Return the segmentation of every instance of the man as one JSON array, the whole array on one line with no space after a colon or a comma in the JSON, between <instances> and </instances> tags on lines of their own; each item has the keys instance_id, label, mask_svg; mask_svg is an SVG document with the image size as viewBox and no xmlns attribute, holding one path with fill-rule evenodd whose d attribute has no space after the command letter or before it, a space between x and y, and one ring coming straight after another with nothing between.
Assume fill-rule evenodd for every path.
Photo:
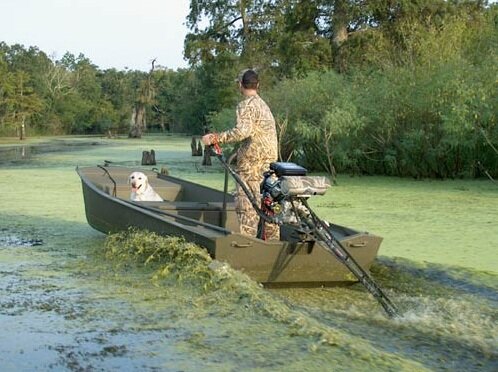
<instances>
[{"instance_id":1,"label":"man","mask_svg":"<svg viewBox=\"0 0 498 372\"><path fill-rule=\"evenodd\" d=\"M237 117L236 126L224 132L207 134L202 137L202 141L205 145L241 142L237 155L237 172L241 178L259 201L260 197L260 184L263 179L263 173L269 169L269 164L278 160L278 145L275 121L269 107L258 95L259 79L256 72L250 69L244 71L239 77L238 82L240 91L245 99L239 103L236 113ZM241 233L250 236L256 236L258 227L259 217L241 187L237 184L236 205L236 210L239 220ZM278 226L266 223L265 228L266 239L279 239L279 230Z\"/></svg>"}]
</instances>

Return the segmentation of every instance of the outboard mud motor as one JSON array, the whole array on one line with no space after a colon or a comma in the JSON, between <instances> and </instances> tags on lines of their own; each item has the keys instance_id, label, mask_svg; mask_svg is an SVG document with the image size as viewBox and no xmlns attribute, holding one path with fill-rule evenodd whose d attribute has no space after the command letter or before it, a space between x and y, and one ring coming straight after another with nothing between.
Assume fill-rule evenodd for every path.
<instances>
[{"instance_id":1,"label":"outboard mud motor","mask_svg":"<svg viewBox=\"0 0 498 372\"><path fill-rule=\"evenodd\" d=\"M307 176L307 170L295 163L281 162L270 163L270 170L264 173L264 178L259 189L262 196L262 209L268 216L272 216L275 223L284 224L298 225L302 218L309 218L309 214L300 201L315 195L323 195L330 186L330 182L326 177L320 176Z\"/></svg>"},{"instance_id":2,"label":"outboard mud motor","mask_svg":"<svg viewBox=\"0 0 498 372\"><path fill-rule=\"evenodd\" d=\"M255 197L243 181L224 159L219 145L215 142L214 147L218 158L226 169L234 178L244 191L261 220L258 235L264 236L264 221L280 225L288 224L294 226L304 233L306 237L320 242L322 247L332 254L349 269L351 273L355 276L376 299L390 317L398 316L398 310L373 279L368 272L364 270L348 252L334 235L327 222L320 219L309 207L307 200L312 195L323 195L326 191L330 184L326 177L315 176L311 177L306 175L306 169L294 163L279 162L271 163L270 170L264 173L264 179L260 186L262 197L260 206Z\"/></svg>"},{"instance_id":3,"label":"outboard mud motor","mask_svg":"<svg viewBox=\"0 0 498 372\"><path fill-rule=\"evenodd\" d=\"M307 176L307 169L293 163L278 162L270 164L270 170L264 173L264 179L261 184L260 191L262 195L261 210L268 218L265 220L282 225L287 224L295 226L306 239L321 241L326 249L345 265L366 288L379 302L389 316L394 316L398 313L396 308L369 274L356 261L334 236L327 222L320 219L310 208L307 202L308 198L315 195L323 195L330 186L330 182L326 177L318 176ZM261 220L257 233L264 236L264 217L260 212Z\"/></svg>"}]
</instances>

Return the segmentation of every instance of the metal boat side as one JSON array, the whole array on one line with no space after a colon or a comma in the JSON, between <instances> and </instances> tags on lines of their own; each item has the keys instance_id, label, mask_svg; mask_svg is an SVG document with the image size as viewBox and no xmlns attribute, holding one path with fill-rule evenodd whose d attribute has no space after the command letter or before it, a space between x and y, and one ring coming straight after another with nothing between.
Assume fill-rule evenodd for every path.
<instances>
[{"instance_id":1,"label":"metal boat side","mask_svg":"<svg viewBox=\"0 0 498 372\"><path fill-rule=\"evenodd\" d=\"M281 241L266 241L238 234L238 224L232 197L220 191L212 189L183 180L149 171L150 181L156 191L170 199L163 202L133 202L129 201L129 187L126 182L127 176L136 169L131 168L111 167L105 168L116 184L114 185L104 170L97 167L76 169L82 181L87 221L92 227L106 234L126 230L130 227L145 229L163 235L183 236L187 240L205 247L213 258L229 263L232 267L248 274L253 279L266 285L279 286L320 286L355 281L349 270L324 248L320 242L308 241L300 241L295 231L288 227L281 228ZM364 269L368 269L376 256L382 239L378 236L337 225L331 225L331 229L348 251ZM225 198L226 212L222 207Z\"/></svg>"}]
</instances>

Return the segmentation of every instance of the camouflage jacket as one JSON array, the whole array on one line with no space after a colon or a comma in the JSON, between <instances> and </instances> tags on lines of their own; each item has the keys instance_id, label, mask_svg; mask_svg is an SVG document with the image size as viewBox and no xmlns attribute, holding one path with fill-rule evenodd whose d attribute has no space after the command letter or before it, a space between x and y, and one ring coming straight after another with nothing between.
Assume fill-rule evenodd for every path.
<instances>
[{"instance_id":1,"label":"camouflage jacket","mask_svg":"<svg viewBox=\"0 0 498 372\"><path fill-rule=\"evenodd\" d=\"M242 142L237 153L237 169L239 173L244 174L252 178L256 177L261 178L264 171L268 170L269 163L276 161L278 157L278 143L275 122L274 118L267 104L257 95L247 98L238 104L237 111L237 121L235 127L219 134L217 140L222 143Z\"/></svg>"}]
</instances>

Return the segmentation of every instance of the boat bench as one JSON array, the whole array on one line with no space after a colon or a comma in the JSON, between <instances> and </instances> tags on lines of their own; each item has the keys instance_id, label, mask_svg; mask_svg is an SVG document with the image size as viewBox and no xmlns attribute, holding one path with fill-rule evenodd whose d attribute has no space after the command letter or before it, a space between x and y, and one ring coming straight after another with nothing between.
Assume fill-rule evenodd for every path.
<instances>
[{"instance_id":1,"label":"boat bench","mask_svg":"<svg viewBox=\"0 0 498 372\"><path fill-rule=\"evenodd\" d=\"M181 185L171 183L171 185L156 185L152 182L149 183L153 188L164 200L169 201L176 201L182 199L182 189ZM117 185L116 190L116 197L124 199L129 200L131 192L130 186L121 185ZM110 182L102 185L103 191L110 195L113 195L114 185Z\"/></svg>"},{"instance_id":2,"label":"boat bench","mask_svg":"<svg viewBox=\"0 0 498 372\"><path fill-rule=\"evenodd\" d=\"M232 231L239 232L239 225L234 203L228 203L226 207L226 213L223 213L223 204L220 202L198 202L176 201L174 202L142 201L141 201L135 203L142 205L148 208L157 209L169 215L177 215L217 226L223 226Z\"/></svg>"}]
</instances>

